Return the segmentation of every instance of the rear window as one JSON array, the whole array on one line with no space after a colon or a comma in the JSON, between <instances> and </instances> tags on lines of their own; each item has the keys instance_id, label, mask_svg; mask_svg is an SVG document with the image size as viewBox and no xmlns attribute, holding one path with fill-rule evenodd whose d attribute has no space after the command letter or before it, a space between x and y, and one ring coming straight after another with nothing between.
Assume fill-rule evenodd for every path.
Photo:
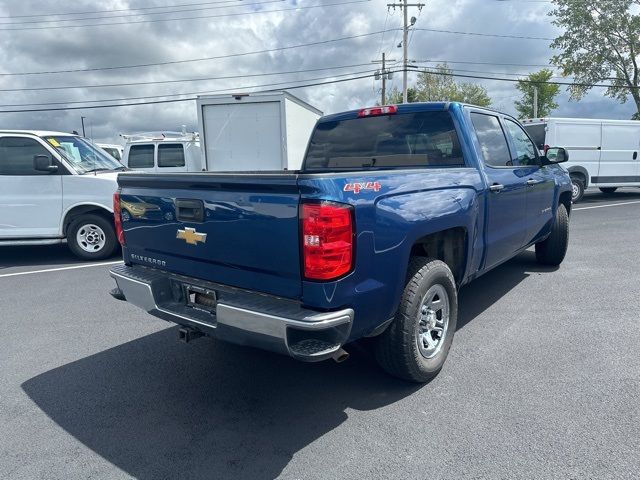
<instances>
[{"instance_id":1,"label":"rear window","mask_svg":"<svg viewBox=\"0 0 640 480\"><path fill-rule=\"evenodd\" d=\"M117 160L121 160L121 156L119 151L115 148L107 147L103 147L103 151L104 150L113 157Z\"/></svg>"},{"instance_id":2,"label":"rear window","mask_svg":"<svg viewBox=\"0 0 640 480\"><path fill-rule=\"evenodd\" d=\"M158 147L158 167L181 167L185 166L185 162L184 149L182 144L160 144Z\"/></svg>"},{"instance_id":3,"label":"rear window","mask_svg":"<svg viewBox=\"0 0 640 480\"><path fill-rule=\"evenodd\" d=\"M128 168L154 168L154 144L148 144L146 145L132 145L130 148L128 158Z\"/></svg>"},{"instance_id":4,"label":"rear window","mask_svg":"<svg viewBox=\"0 0 640 480\"><path fill-rule=\"evenodd\" d=\"M464 166L464 161L461 146L449 112L418 112L405 114L389 115L319 123L311 138L304 166L304 170L330 170L368 168Z\"/></svg>"},{"instance_id":5,"label":"rear window","mask_svg":"<svg viewBox=\"0 0 640 480\"><path fill-rule=\"evenodd\" d=\"M546 130L545 132L546 124L524 124L523 126L536 145L539 150L544 150Z\"/></svg>"}]
</instances>

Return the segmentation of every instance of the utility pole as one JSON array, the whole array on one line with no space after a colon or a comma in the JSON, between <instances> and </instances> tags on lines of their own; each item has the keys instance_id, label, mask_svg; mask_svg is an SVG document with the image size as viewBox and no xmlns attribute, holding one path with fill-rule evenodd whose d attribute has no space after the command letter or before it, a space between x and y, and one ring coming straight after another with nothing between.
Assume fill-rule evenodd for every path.
<instances>
[{"instance_id":1,"label":"utility pole","mask_svg":"<svg viewBox=\"0 0 640 480\"><path fill-rule=\"evenodd\" d=\"M538 88L535 84L534 86L533 105L533 118L537 118L538 116Z\"/></svg>"},{"instance_id":2,"label":"utility pole","mask_svg":"<svg viewBox=\"0 0 640 480\"><path fill-rule=\"evenodd\" d=\"M407 95L408 87L408 34L410 26L414 25L416 20L414 16L411 19L411 25L409 25L408 11L408 7L417 7L420 11L426 4L418 3L413 3L409 4L407 0L402 0L402 3L395 3L387 4L388 8L393 7L393 8L400 7L403 11L404 22L403 25L403 39L402 43L403 49L403 103L408 103L408 93Z\"/></svg>"},{"instance_id":3,"label":"utility pole","mask_svg":"<svg viewBox=\"0 0 640 480\"><path fill-rule=\"evenodd\" d=\"M373 60L372 63L381 63L381 70L376 72L375 77L376 80L380 78L382 80L382 84L381 105L386 105L386 80L392 78L392 72L386 71L386 62L388 61L395 62L395 60L386 60L386 55L383 51L381 60Z\"/></svg>"},{"instance_id":4,"label":"utility pole","mask_svg":"<svg viewBox=\"0 0 640 480\"><path fill-rule=\"evenodd\" d=\"M87 117L81 116L82 131L83 137L86 137L85 130L84 119Z\"/></svg>"}]
</instances>

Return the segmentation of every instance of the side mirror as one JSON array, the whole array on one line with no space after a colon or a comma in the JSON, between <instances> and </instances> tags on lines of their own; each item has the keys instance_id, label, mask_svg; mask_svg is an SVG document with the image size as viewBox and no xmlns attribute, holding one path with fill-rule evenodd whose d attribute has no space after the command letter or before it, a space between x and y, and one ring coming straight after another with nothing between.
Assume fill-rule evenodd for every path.
<instances>
[{"instance_id":1,"label":"side mirror","mask_svg":"<svg viewBox=\"0 0 640 480\"><path fill-rule=\"evenodd\" d=\"M34 155L33 161L34 169L37 171L47 172L52 173L58 171L58 166L53 164L51 157L44 155Z\"/></svg>"},{"instance_id":2,"label":"side mirror","mask_svg":"<svg viewBox=\"0 0 640 480\"><path fill-rule=\"evenodd\" d=\"M563 148L559 147L553 147L546 150L546 154L542 157L543 165L557 164L567 162L569 159L569 155L567 151Z\"/></svg>"}]
</instances>

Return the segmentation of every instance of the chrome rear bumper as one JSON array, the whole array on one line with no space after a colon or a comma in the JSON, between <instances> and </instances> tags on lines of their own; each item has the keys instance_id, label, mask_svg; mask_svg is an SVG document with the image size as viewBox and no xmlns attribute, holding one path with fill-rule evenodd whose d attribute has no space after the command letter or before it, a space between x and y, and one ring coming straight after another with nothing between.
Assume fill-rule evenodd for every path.
<instances>
[{"instance_id":1,"label":"chrome rear bumper","mask_svg":"<svg viewBox=\"0 0 640 480\"><path fill-rule=\"evenodd\" d=\"M153 315L168 321L193 328L205 334L230 342L262 348L291 356L304 361L319 361L332 357L348 339L355 312L350 308L328 312L319 312L302 308L298 302L262 294L235 289L146 267L120 265L111 269L110 273L126 300ZM217 301L214 308L190 304L188 294L190 287L216 294Z\"/></svg>"}]
</instances>

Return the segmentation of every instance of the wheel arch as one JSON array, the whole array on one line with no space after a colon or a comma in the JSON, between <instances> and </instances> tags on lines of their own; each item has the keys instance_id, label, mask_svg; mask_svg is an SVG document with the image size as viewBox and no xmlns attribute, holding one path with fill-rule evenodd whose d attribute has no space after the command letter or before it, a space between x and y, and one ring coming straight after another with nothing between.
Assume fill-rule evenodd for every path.
<instances>
[{"instance_id":1,"label":"wheel arch","mask_svg":"<svg viewBox=\"0 0 640 480\"><path fill-rule=\"evenodd\" d=\"M571 191L564 191L566 192L562 192L559 196L558 205L564 205L569 215L571 214L572 202L571 196L572 197Z\"/></svg>"},{"instance_id":2,"label":"wheel arch","mask_svg":"<svg viewBox=\"0 0 640 480\"><path fill-rule=\"evenodd\" d=\"M68 229L73 221L80 216L87 214L93 214L101 216L110 222L113 222L113 211L98 203L85 203L74 205L68 208L64 214L61 226L61 234L66 237Z\"/></svg>"},{"instance_id":3,"label":"wheel arch","mask_svg":"<svg viewBox=\"0 0 640 480\"><path fill-rule=\"evenodd\" d=\"M585 187L586 189L589 185L590 181L590 177L588 172L587 169L581 166L572 166L567 169L571 177L572 176L579 176L583 178L584 179Z\"/></svg>"},{"instance_id":4,"label":"wheel arch","mask_svg":"<svg viewBox=\"0 0 640 480\"><path fill-rule=\"evenodd\" d=\"M419 256L433 258L443 261L450 269L458 286L461 284L464 279L468 260L468 232L466 227L458 226L425 235L415 240L411 248L409 260L407 264L407 270L412 258Z\"/></svg>"}]
</instances>

